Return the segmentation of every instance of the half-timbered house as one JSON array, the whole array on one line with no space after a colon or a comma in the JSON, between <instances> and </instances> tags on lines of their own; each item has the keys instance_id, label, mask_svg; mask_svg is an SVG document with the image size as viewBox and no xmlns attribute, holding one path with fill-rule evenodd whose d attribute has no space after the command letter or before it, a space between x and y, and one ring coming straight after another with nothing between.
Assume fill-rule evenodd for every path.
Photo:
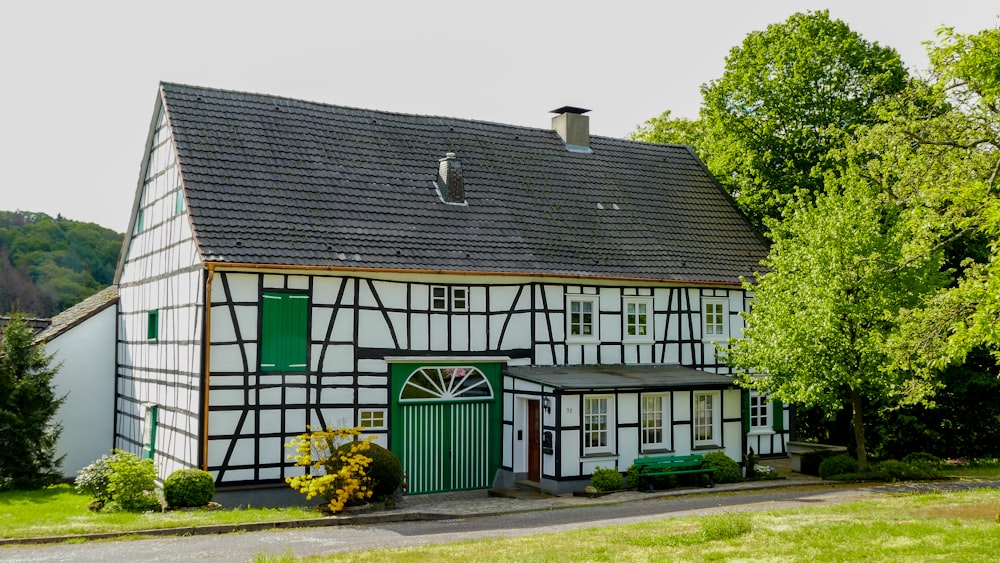
<instances>
[{"instance_id":1,"label":"half-timbered house","mask_svg":"<svg viewBox=\"0 0 1000 563\"><path fill-rule=\"evenodd\" d=\"M116 446L156 456L163 473L195 465L213 472L220 487L277 484L299 471L288 459L285 443L308 427L363 426L402 459L412 493L481 488L528 480L553 493L583 488L595 466L626 469L637 456L655 452L723 451L739 461L750 446L760 454L783 453L788 413L735 387L715 353L715 344L739 336L749 297L740 284L766 254L765 244L688 147L591 136L585 109L559 108L549 129L355 109L277 97L164 83L159 87L117 280L120 292L115 432Z\"/></svg>"}]
</instances>

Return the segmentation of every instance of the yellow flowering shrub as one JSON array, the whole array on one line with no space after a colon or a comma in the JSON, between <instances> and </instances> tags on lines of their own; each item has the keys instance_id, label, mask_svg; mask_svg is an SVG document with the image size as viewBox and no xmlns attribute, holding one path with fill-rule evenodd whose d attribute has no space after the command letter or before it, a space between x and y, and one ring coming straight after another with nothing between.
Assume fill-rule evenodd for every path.
<instances>
[{"instance_id":1,"label":"yellow flowering shrub","mask_svg":"<svg viewBox=\"0 0 1000 563\"><path fill-rule=\"evenodd\" d=\"M348 506L363 504L373 494L366 471L372 460L363 453L369 449L374 436L359 438L362 432L361 427L313 431L296 436L286 445L297 453L288 459L295 459L295 465L308 468L305 475L286 478L286 482L294 489L306 495L307 500L317 497L323 498L332 512L336 513Z\"/></svg>"}]
</instances>

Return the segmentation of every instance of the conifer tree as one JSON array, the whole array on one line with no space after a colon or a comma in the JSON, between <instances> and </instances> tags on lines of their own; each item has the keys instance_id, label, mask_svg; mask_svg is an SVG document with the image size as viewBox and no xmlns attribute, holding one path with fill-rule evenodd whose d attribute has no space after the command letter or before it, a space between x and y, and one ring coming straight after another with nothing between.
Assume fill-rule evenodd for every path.
<instances>
[{"instance_id":1,"label":"conifer tree","mask_svg":"<svg viewBox=\"0 0 1000 563\"><path fill-rule=\"evenodd\" d=\"M51 366L52 356L45 354L42 344L35 342L35 335L19 313L15 313L4 330L0 348L0 490L25 490L41 488L57 482L61 477L60 467L63 457L56 457L56 444L61 428L52 419L65 398L56 396L52 381L59 368Z\"/></svg>"}]
</instances>

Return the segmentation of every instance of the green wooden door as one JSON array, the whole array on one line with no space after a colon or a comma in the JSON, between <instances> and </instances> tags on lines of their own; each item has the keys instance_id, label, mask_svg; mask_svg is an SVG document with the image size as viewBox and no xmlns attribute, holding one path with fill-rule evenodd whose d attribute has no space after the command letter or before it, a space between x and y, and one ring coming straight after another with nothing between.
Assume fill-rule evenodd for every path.
<instances>
[{"instance_id":1,"label":"green wooden door","mask_svg":"<svg viewBox=\"0 0 1000 563\"><path fill-rule=\"evenodd\" d=\"M409 364L393 366L393 417L391 435L391 449L400 459L407 474L410 494L485 488L491 486L494 474L499 467L500 451L500 399L498 391L499 366L419 366Z\"/></svg>"}]
</instances>

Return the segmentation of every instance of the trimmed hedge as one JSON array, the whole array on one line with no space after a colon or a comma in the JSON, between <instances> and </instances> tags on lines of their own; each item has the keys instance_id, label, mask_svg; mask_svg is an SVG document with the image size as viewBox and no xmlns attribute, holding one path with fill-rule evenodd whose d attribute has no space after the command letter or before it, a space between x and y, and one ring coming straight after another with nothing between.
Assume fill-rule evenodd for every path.
<instances>
[{"instance_id":1,"label":"trimmed hedge","mask_svg":"<svg viewBox=\"0 0 1000 563\"><path fill-rule=\"evenodd\" d=\"M215 486L214 479L210 473L199 469L180 469L171 473L164 482L164 497L169 507L199 507L207 505L215 495Z\"/></svg>"}]
</instances>

